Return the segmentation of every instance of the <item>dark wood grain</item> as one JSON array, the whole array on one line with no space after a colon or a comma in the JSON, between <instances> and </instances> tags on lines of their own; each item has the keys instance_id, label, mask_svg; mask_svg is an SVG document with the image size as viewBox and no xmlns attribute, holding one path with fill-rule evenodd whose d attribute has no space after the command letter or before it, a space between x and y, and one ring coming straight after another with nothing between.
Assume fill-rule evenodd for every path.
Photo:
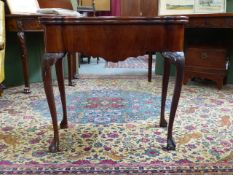
<instances>
[{"instance_id":1,"label":"dark wood grain","mask_svg":"<svg viewBox=\"0 0 233 175\"><path fill-rule=\"evenodd\" d=\"M57 64L57 55L68 52L80 52L89 55L103 57L105 60L115 62L124 60L129 57L134 56L143 55L147 53L152 57L152 55L155 51L162 52L165 60L169 66L164 66L169 68L171 63L177 67L177 76L169 119L167 141L167 150L174 150L176 146L172 135L173 125L180 95L182 84L184 64L184 56L183 52L184 38L184 27L188 21L188 17L156 17L152 18L138 17L98 17L100 18L92 17L81 18L65 17L41 17L40 22L45 26L45 49L46 53L43 60L44 64L43 70L43 75L49 75L52 64L49 63ZM51 86L51 76L44 76L44 85L51 114L54 132L54 138L49 148L51 152L59 151L59 133L57 125L57 117L53 93ZM163 127L167 125L164 115L165 115L165 105L167 90L168 76L165 76L164 85L161 113L160 125ZM64 121L68 126L67 117L67 113L65 103L63 103L63 120L61 124L63 126ZM60 83L60 89L64 88L61 77L59 77ZM52 59L47 59L50 54ZM63 90L61 96L65 96ZM151 66L151 62L149 62L149 69Z\"/></svg>"},{"instance_id":2,"label":"dark wood grain","mask_svg":"<svg viewBox=\"0 0 233 175\"><path fill-rule=\"evenodd\" d=\"M158 0L120 0L121 10L121 16L145 16L150 17L157 16L158 14Z\"/></svg>"},{"instance_id":3,"label":"dark wood grain","mask_svg":"<svg viewBox=\"0 0 233 175\"><path fill-rule=\"evenodd\" d=\"M68 0L37 0L39 4L40 8L61 8L73 10L73 8L71 2Z\"/></svg>"},{"instance_id":4,"label":"dark wood grain","mask_svg":"<svg viewBox=\"0 0 233 175\"><path fill-rule=\"evenodd\" d=\"M121 0L121 16L141 16L140 13L141 13L140 4L140 0Z\"/></svg>"},{"instance_id":5,"label":"dark wood grain","mask_svg":"<svg viewBox=\"0 0 233 175\"><path fill-rule=\"evenodd\" d=\"M45 42L46 46L46 52L62 52L66 51L71 52L77 51L89 55L97 56L102 55L107 61L111 61L113 62L125 60L127 57L132 56L142 55L148 52L153 52L155 47L162 51L175 51L183 49L183 40L179 40L179 38L183 38L184 28L184 23L187 23L187 18L168 17L159 17L151 18L137 17L131 18L127 17L123 18L112 17L100 18L102 17L82 18L71 18L55 17L51 18L41 17L41 23L46 24L46 36L55 35L56 39L46 38ZM83 42L76 42L80 40ZM131 34L129 36L129 30ZM67 37L63 38L63 35ZM116 55L116 51L119 53Z\"/></svg>"},{"instance_id":6,"label":"dark wood grain","mask_svg":"<svg viewBox=\"0 0 233 175\"><path fill-rule=\"evenodd\" d=\"M153 16L157 16L158 14L158 0L141 0L141 4L140 2L142 16L152 17Z\"/></svg>"},{"instance_id":7,"label":"dark wood grain","mask_svg":"<svg viewBox=\"0 0 233 175\"><path fill-rule=\"evenodd\" d=\"M18 32L19 30L17 23L18 20L24 21L23 22L22 26L24 31L29 32L43 32L43 30L38 20L38 17L41 15L11 15L7 14L6 17L6 30L9 32Z\"/></svg>"},{"instance_id":8,"label":"dark wood grain","mask_svg":"<svg viewBox=\"0 0 233 175\"><path fill-rule=\"evenodd\" d=\"M186 15L188 16L190 20L189 23L186 27L187 28L233 28L233 13L217 13L213 14L200 14Z\"/></svg>"}]
</instances>

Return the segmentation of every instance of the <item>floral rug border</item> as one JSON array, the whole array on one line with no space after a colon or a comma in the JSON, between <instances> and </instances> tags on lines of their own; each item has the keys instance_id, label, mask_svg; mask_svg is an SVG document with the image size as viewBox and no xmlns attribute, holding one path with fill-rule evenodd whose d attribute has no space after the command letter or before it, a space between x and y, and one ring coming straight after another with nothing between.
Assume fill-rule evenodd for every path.
<instances>
[{"instance_id":1,"label":"floral rug border","mask_svg":"<svg viewBox=\"0 0 233 175\"><path fill-rule=\"evenodd\" d=\"M59 164L29 164L23 165L19 164L3 165L0 166L0 174L7 174L12 173L10 174L25 173L46 173L44 174L53 173L187 173L233 173L233 167L232 163L186 163L182 164L167 163L169 164L163 163L142 163L130 164L118 163L114 164L114 162L99 164L88 163L87 161L83 160L84 161L79 161L75 163Z\"/></svg>"}]
</instances>

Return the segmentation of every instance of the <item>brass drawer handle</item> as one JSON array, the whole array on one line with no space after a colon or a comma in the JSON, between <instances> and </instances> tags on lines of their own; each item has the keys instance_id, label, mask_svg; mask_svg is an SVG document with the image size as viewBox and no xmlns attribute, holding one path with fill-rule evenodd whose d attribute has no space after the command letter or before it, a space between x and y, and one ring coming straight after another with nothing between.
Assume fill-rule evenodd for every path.
<instances>
[{"instance_id":1,"label":"brass drawer handle","mask_svg":"<svg viewBox=\"0 0 233 175\"><path fill-rule=\"evenodd\" d=\"M208 58L208 54L206 52L202 52L201 55L201 59L207 59Z\"/></svg>"}]
</instances>

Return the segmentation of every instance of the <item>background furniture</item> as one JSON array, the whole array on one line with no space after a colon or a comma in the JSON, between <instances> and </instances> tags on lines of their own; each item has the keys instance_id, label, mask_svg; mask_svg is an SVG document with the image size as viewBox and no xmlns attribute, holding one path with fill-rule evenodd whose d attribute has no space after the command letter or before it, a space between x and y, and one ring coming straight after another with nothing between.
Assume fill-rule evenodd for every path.
<instances>
[{"instance_id":1,"label":"background furniture","mask_svg":"<svg viewBox=\"0 0 233 175\"><path fill-rule=\"evenodd\" d=\"M43 32L43 29L38 20L39 15L13 15L9 14L9 8L6 13L7 13L6 18L6 27L8 32L17 32L17 36L19 43L21 55L22 65L23 69L24 85L25 85L24 89L24 93L29 93L31 92L30 87L29 77L28 52L26 41L25 32ZM73 9L71 2L68 0L38 0L38 2L41 8L58 8ZM69 85L74 85L73 81L72 80L74 76L75 78L76 73L75 54L76 53L68 53L68 57Z\"/></svg>"},{"instance_id":2,"label":"background furniture","mask_svg":"<svg viewBox=\"0 0 233 175\"><path fill-rule=\"evenodd\" d=\"M120 5L121 9L120 12L122 13L119 15L124 16L157 16L158 14L158 0L119 0Z\"/></svg>"},{"instance_id":3,"label":"background furniture","mask_svg":"<svg viewBox=\"0 0 233 175\"><path fill-rule=\"evenodd\" d=\"M0 96L1 96L3 89L3 85L1 83L4 81L5 77L4 66L5 62L4 64L5 54L5 17L4 4L1 0L0 3Z\"/></svg>"},{"instance_id":4,"label":"background furniture","mask_svg":"<svg viewBox=\"0 0 233 175\"><path fill-rule=\"evenodd\" d=\"M221 14L202 14L188 15L190 19L189 23L186 27L186 33L185 37L186 47L185 51L186 55L185 66L184 80L184 84L185 84L194 77L197 78L213 80L217 84L217 88L220 89L222 88L224 80L227 74L227 66L229 55L229 53L233 43L233 37L232 33L233 25L233 13L223 13Z\"/></svg>"},{"instance_id":5,"label":"background furniture","mask_svg":"<svg viewBox=\"0 0 233 175\"><path fill-rule=\"evenodd\" d=\"M79 6L84 7L95 7L95 10L98 11L109 11L111 10L110 5L111 7L111 0L77 0L77 1L79 5Z\"/></svg>"},{"instance_id":6,"label":"background furniture","mask_svg":"<svg viewBox=\"0 0 233 175\"><path fill-rule=\"evenodd\" d=\"M85 16L95 16L96 10L95 4L95 0L88 1L90 2L88 3L82 3L87 1L77 0L77 5L78 3L77 10L77 11L81 13L81 14L85 14Z\"/></svg>"}]
</instances>

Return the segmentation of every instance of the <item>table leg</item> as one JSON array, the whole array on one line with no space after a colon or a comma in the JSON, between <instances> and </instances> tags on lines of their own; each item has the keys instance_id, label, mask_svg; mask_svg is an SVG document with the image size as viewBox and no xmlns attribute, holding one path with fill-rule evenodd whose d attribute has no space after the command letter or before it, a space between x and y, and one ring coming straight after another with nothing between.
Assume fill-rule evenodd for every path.
<instances>
[{"instance_id":1,"label":"table leg","mask_svg":"<svg viewBox=\"0 0 233 175\"><path fill-rule=\"evenodd\" d=\"M167 121L165 119L165 108L166 102L167 92L169 79L170 71L170 64L168 60L166 59L164 59L164 70L163 75L162 90L161 106L160 126L161 127L167 127Z\"/></svg>"},{"instance_id":2,"label":"table leg","mask_svg":"<svg viewBox=\"0 0 233 175\"><path fill-rule=\"evenodd\" d=\"M78 79L78 75L76 69L77 71L77 65L76 67L77 63L76 58L76 53L73 53L73 79Z\"/></svg>"},{"instance_id":3,"label":"table leg","mask_svg":"<svg viewBox=\"0 0 233 175\"><path fill-rule=\"evenodd\" d=\"M25 94L31 93L29 81L29 76L28 59L28 52L26 44L25 35L23 28L23 24L21 20L17 20L17 26L19 31L17 33L18 40L20 45L20 49L22 62L23 73L25 86L24 91Z\"/></svg>"},{"instance_id":4,"label":"table leg","mask_svg":"<svg viewBox=\"0 0 233 175\"><path fill-rule=\"evenodd\" d=\"M149 56L148 65L148 82L151 82L152 80L152 61L153 57L152 59L153 53L151 52L147 55Z\"/></svg>"},{"instance_id":5,"label":"table leg","mask_svg":"<svg viewBox=\"0 0 233 175\"><path fill-rule=\"evenodd\" d=\"M173 129L173 125L177 108L181 92L182 86L183 75L184 69L184 56L183 52L165 52L162 54L165 60L166 60L165 63L166 65L168 61L168 64L174 64L176 67L176 80L174 90L171 107L169 119L168 129L167 142L167 150L175 150L176 146L175 142L173 139L172 133ZM168 76L167 74L166 76ZM166 82L165 83L166 85Z\"/></svg>"},{"instance_id":6,"label":"table leg","mask_svg":"<svg viewBox=\"0 0 233 175\"><path fill-rule=\"evenodd\" d=\"M52 84L51 67L52 65L56 63L56 67L58 78L59 89L61 93L62 104L63 106L63 121L61 124L62 128L67 127L67 117L66 110L64 110L66 108L66 104L64 99L65 97L64 85L63 76L62 70L57 70L62 68L62 59L65 55L63 53L59 54L53 53L45 53L43 58L42 67L42 75L44 84L44 88L47 99L48 104L52 120L53 127L54 133L54 137L49 147L49 151L51 152L55 152L59 151L59 134L57 120L57 115L55 102Z\"/></svg>"},{"instance_id":7,"label":"table leg","mask_svg":"<svg viewBox=\"0 0 233 175\"><path fill-rule=\"evenodd\" d=\"M63 111L63 118L60 124L60 128L63 129L68 128L67 112L66 105L66 103L65 88L64 83L63 68L62 59L59 59L56 63L55 65L56 69L57 78L59 90L61 98L62 105Z\"/></svg>"},{"instance_id":8,"label":"table leg","mask_svg":"<svg viewBox=\"0 0 233 175\"><path fill-rule=\"evenodd\" d=\"M73 53L69 53L67 54L68 64L68 85L71 86L75 86L75 82L73 81L73 77L74 73L73 75L74 71L74 60L75 58Z\"/></svg>"}]
</instances>

